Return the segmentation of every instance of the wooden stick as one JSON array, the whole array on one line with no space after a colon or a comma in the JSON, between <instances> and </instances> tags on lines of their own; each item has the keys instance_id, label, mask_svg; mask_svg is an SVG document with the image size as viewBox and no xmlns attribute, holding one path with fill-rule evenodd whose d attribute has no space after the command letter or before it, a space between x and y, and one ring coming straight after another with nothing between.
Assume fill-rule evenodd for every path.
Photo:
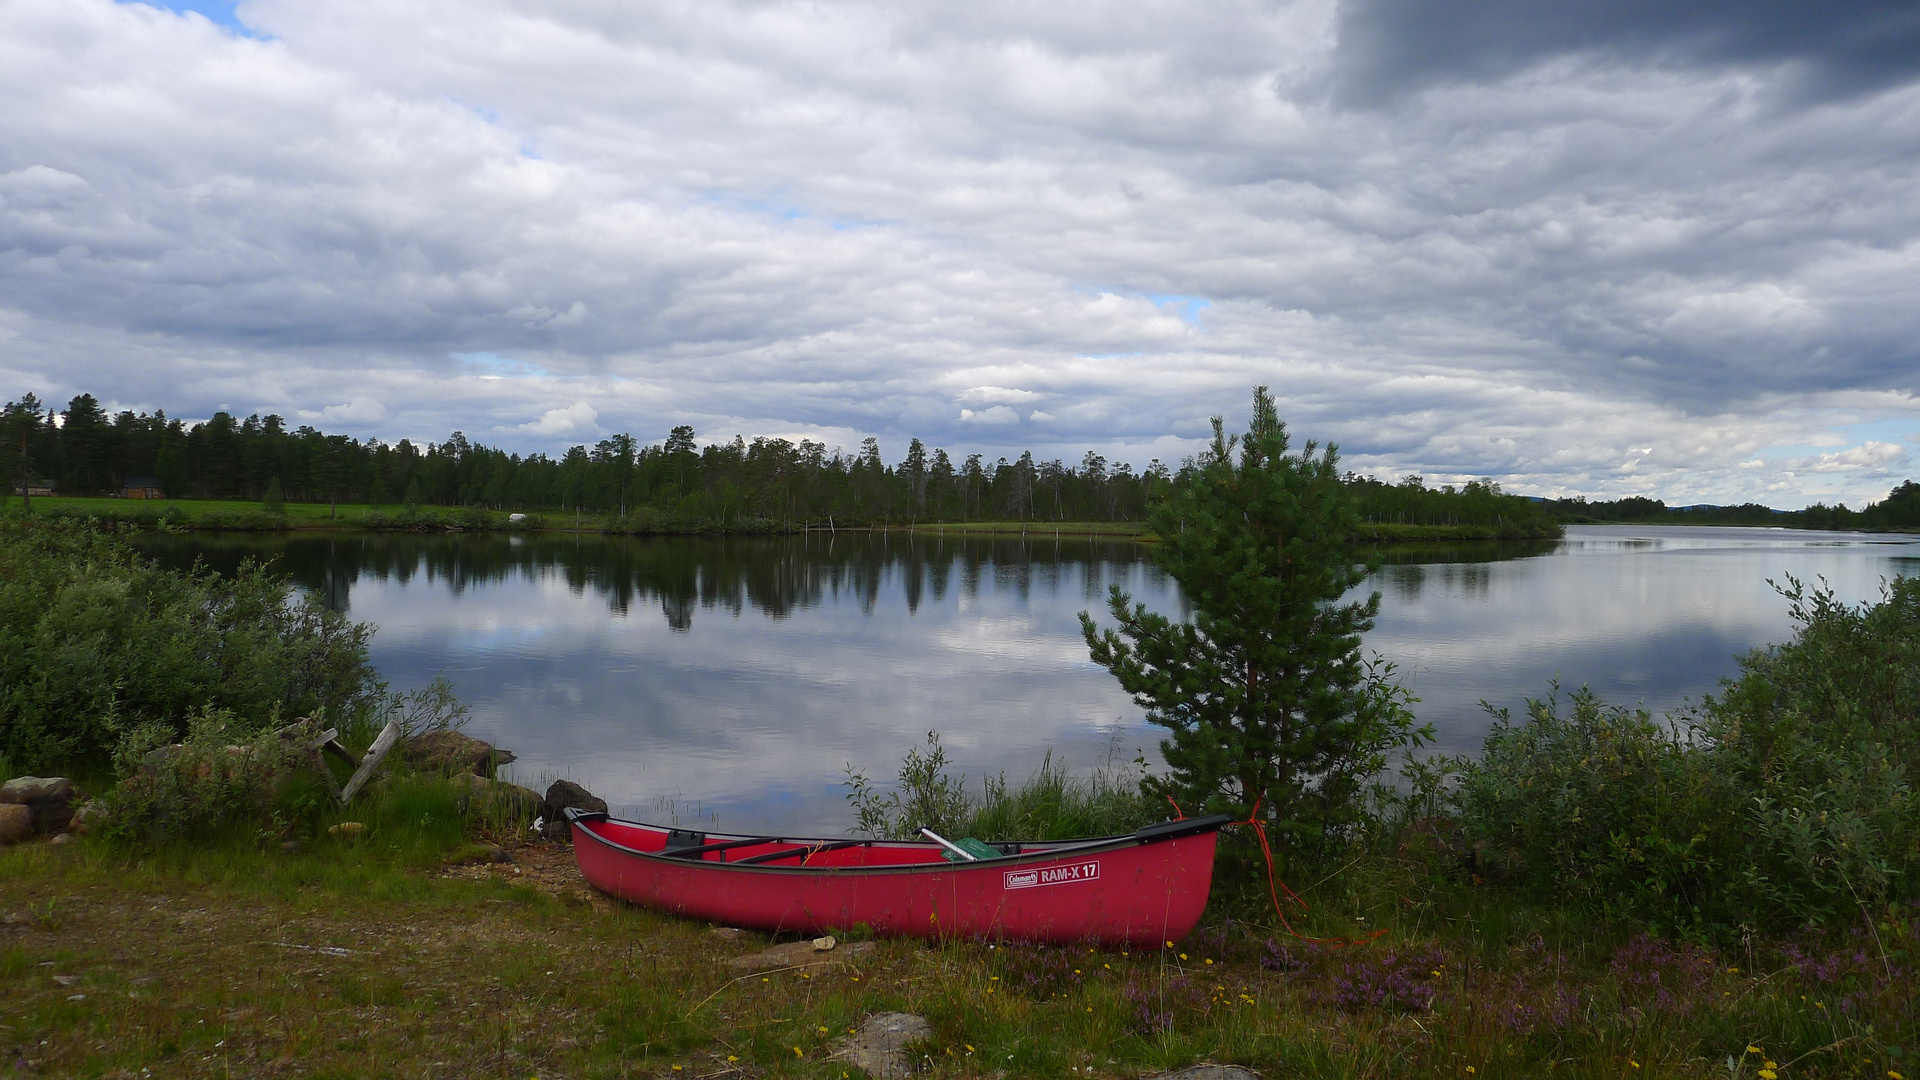
<instances>
[{"instance_id":1,"label":"wooden stick","mask_svg":"<svg viewBox=\"0 0 1920 1080\"><path fill-rule=\"evenodd\" d=\"M372 776L383 759L400 738L401 728L397 721L390 721L375 740L357 770L340 793L340 803L345 806L355 796Z\"/></svg>"}]
</instances>

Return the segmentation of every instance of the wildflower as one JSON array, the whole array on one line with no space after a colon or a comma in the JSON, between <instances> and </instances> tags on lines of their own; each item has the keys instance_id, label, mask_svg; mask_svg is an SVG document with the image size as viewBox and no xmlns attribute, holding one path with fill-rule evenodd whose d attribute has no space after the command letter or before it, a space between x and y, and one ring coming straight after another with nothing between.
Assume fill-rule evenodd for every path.
<instances>
[{"instance_id":1,"label":"wildflower","mask_svg":"<svg viewBox=\"0 0 1920 1080\"><path fill-rule=\"evenodd\" d=\"M1749 1054L1758 1054L1764 1052L1758 1047L1750 1044L1746 1048L1746 1052Z\"/></svg>"},{"instance_id":2,"label":"wildflower","mask_svg":"<svg viewBox=\"0 0 1920 1080\"><path fill-rule=\"evenodd\" d=\"M1893 1070L1888 1070L1886 1075L1894 1080L1905 1080L1902 1074Z\"/></svg>"},{"instance_id":3,"label":"wildflower","mask_svg":"<svg viewBox=\"0 0 1920 1080\"><path fill-rule=\"evenodd\" d=\"M1777 1080L1777 1072L1771 1068L1763 1068L1758 1071L1757 1076L1762 1080Z\"/></svg>"},{"instance_id":4,"label":"wildflower","mask_svg":"<svg viewBox=\"0 0 1920 1080\"><path fill-rule=\"evenodd\" d=\"M1629 1058L1629 1064L1632 1068L1637 1069L1641 1068L1640 1063Z\"/></svg>"},{"instance_id":5,"label":"wildflower","mask_svg":"<svg viewBox=\"0 0 1920 1080\"><path fill-rule=\"evenodd\" d=\"M727 1060L730 1063L734 1063L738 1061L737 1056L733 1055L728 1055Z\"/></svg>"},{"instance_id":6,"label":"wildflower","mask_svg":"<svg viewBox=\"0 0 1920 1080\"><path fill-rule=\"evenodd\" d=\"M1477 1071L1474 1066L1470 1065L1465 1067L1465 1071L1469 1074L1475 1074Z\"/></svg>"},{"instance_id":7,"label":"wildflower","mask_svg":"<svg viewBox=\"0 0 1920 1080\"><path fill-rule=\"evenodd\" d=\"M802 1050L798 1045L791 1048L797 1057L804 1057L804 1054Z\"/></svg>"},{"instance_id":8,"label":"wildflower","mask_svg":"<svg viewBox=\"0 0 1920 1080\"><path fill-rule=\"evenodd\" d=\"M1182 953L1178 954L1178 958L1183 961L1189 958L1186 953Z\"/></svg>"},{"instance_id":9,"label":"wildflower","mask_svg":"<svg viewBox=\"0 0 1920 1080\"><path fill-rule=\"evenodd\" d=\"M1174 944L1171 940L1165 941L1165 946L1168 948L1173 948Z\"/></svg>"},{"instance_id":10,"label":"wildflower","mask_svg":"<svg viewBox=\"0 0 1920 1080\"><path fill-rule=\"evenodd\" d=\"M969 1044L963 1044L965 1048L970 1054L974 1052L975 1048Z\"/></svg>"},{"instance_id":11,"label":"wildflower","mask_svg":"<svg viewBox=\"0 0 1920 1080\"><path fill-rule=\"evenodd\" d=\"M824 1026L819 1026L818 1031L823 1034L827 1034L830 1030Z\"/></svg>"}]
</instances>

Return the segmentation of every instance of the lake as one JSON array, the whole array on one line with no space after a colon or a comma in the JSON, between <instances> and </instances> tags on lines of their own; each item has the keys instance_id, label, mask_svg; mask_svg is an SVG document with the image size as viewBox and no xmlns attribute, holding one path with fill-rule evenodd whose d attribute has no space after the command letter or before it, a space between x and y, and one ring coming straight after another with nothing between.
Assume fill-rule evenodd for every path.
<instances>
[{"instance_id":1,"label":"lake","mask_svg":"<svg viewBox=\"0 0 1920 1080\"><path fill-rule=\"evenodd\" d=\"M1025 776L1049 749L1078 768L1154 758L1158 733L1106 672L1090 663L1076 620L1082 609L1102 616L1111 584L1166 614L1181 613L1180 593L1141 544L1044 536L999 540L817 533L778 539L660 539L554 535L373 535L157 538L148 547L170 564L270 559L307 591L355 619L377 624L371 658L396 688L415 688L443 672L473 712L468 731L517 753L509 777L542 789L555 776L574 778L628 814L744 830L843 832L852 826L843 788L847 767L890 781L903 753L937 729L958 773ZM1446 753L1477 751L1489 721L1480 701L1516 708L1557 682L1663 712L1713 690L1745 651L1791 636L1788 606L1766 579L1825 580L1847 601L1877 598L1883 578L1920 572L1920 537L1738 528L1573 526L1562 541L1391 546L1367 587L1382 594L1380 619L1364 646L1395 664Z\"/></svg>"}]
</instances>

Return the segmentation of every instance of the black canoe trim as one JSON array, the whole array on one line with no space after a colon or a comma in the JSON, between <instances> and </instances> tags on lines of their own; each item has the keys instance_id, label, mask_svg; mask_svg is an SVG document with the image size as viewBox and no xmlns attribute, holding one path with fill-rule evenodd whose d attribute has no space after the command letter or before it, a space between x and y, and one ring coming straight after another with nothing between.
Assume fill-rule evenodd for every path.
<instances>
[{"instance_id":1,"label":"black canoe trim","mask_svg":"<svg viewBox=\"0 0 1920 1080\"><path fill-rule=\"evenodd\" d=\"M1216 831L1235 822L1230 816L1218 814L1195 818L1183 818L1145 826L1135 831L1133 837L1141 843L1150 843Z\"/></svg>"},{"instance_id":2,"label":"black canoe trim","mask_svg":"<svg viewBox=\"0 0 1920 1080\"><path fill-rule=\"evenodd\" d=\"M1237 822L1227 815L1212 815L1196 818L1185 818L1146 826L1133 833L1051 845L1045 842L1022 843L1009 858L1024 863L1139 844L1143 845L1212 832ZM780 867L755 864L777 860L761 856L717 865L752 868L759 872L794 873L843 872L869 873L911 873L949 870L970 865L950 863L906 864L859 867ZM690 861L714 867L696 854L702 850L772 842L806 843L767 837L744 837L712 844L667 851L645 851L621 844L587 827L584 832L603 846L645 858L681 861L692 855ZM562 812L569 822L582 825L615 820L609 814L568 807ZM665 827L624 820L620 823L666 832ZM847 846L877 843L870 840L825 842ZM795 848L788 851L768 854L778 856L800 853L810 848ZM912 841L884 841L891 843L916 844Z\"/></svg>"}]
</instances>

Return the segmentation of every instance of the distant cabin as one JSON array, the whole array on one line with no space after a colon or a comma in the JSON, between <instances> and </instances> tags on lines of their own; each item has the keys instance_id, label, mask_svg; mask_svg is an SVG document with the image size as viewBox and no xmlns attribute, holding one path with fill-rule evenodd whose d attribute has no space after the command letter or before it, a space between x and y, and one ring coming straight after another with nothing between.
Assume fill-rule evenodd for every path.
<instances>
[{"instance_id":1,"label":"distant cabin","mask_svg":"<svg viewBox=\"0 0 1920 1080\"><path fill-rule=\"evenodd\" d=\"M14 495L24 495L31 498L49 498L54 497L56 493L54 488L51 484L41 483L29 483L24 485L16 484L13 490Z\"/></svg>"},{"instance_id":2,"label":"distant cabin","mask_svg":"<svg viewBox=\"0 0 1920 1080\"><path fill-rule=\"evenodd\" d=\"M157 478L149 477L129 477L124 482L119 496L129 499L160 499L164 496Z\"/></svg>"}]
</instances>

